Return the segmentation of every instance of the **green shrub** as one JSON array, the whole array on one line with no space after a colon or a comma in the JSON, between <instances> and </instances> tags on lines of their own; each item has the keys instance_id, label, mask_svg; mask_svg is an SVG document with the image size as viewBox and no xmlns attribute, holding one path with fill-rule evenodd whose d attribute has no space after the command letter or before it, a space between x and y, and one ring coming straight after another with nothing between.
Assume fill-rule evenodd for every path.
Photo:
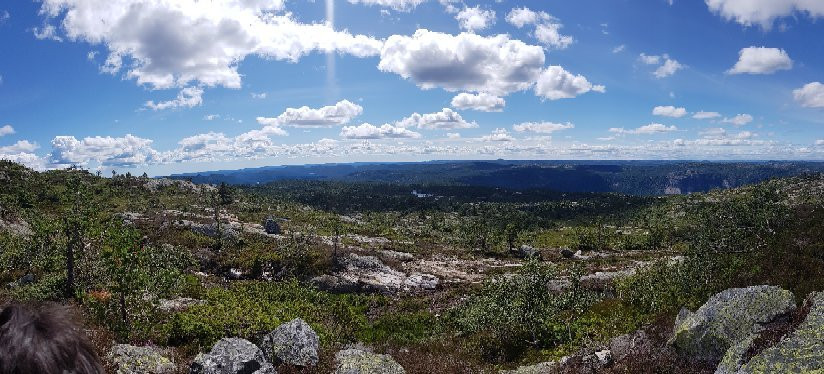
<instances>
[{"instance_id":1,"label":"green shrub","mask_svg":"<svg viewBox=\"0 0 824 374\"><path fill-rule=\"evenodd\" d=\"M357 333L367 324L366 313L374 297L358 295L334 295L300 285L296 280L283 282L267 282L251 281L235 282L227 288L212 288L205 291L203 295L208 304L193 307L183 312L175 314L160 327L164 332L166 340L173 345L190 344L209 346L222 337L237 336L255 340L258 335L273 330L281 324L298 317L302 318L313 327L320 336L322 344L337 342L349 342L355 340Z\"/></svg>"},{"instance_id":2,"label":"green shrub","mask_svg":"<svg viewBox=\"0 0 824 374\"><path fill-rule=\"evenodd\" d=\"M548 286L550 281L557 278L557 274L552 266L531 259L516 274L497 277L487 281L479 293L469 298L463 305L452 311L450 318L457 331L470 338L470 342L481 352L486 359L494 361L509 361L521 355L526 349L551 347L572 339L569 326L595 299L595 295L582 290L576 280L568 291L560 294L549 293Z\"/></svg>"}]
</instances>

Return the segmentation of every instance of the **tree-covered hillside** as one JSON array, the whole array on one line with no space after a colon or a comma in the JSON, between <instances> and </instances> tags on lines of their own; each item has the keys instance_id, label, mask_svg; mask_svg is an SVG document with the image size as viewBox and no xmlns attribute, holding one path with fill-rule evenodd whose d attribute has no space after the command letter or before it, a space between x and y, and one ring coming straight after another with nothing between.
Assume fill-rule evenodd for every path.
<instances>
[{"instance_id":1,"label":"tree-covered hillside","mask_svg":"<svg viewBox=\"0 0 824 374\"><path fill-rule=\"evenodd\" d=\"M271 353L273 332L300 318L317 334L316 363L267 358L280 372L331 373L347 363L339 354L349 348L386 354L382 362L395 362L408 373L430 373L434 366L444 373L496 372L536 364L572 372L713 372L718 362L680 355L666 342L680 308L695 310L716 293L728 288L770 283L790 291L799 301L812 291L824 291L824 174L814 174L769 180L745 187L686 195L649 197L606 193L566 193L543 189L422 183L287 180L253 186L210 185L132 175L99 176L81 169L36 172L11 162L0 162L0 301L51 301L65 304L82 314L94 343L112 371L124 368L118 354L149 346L167 364L163 372L188 372L221 338L243 338ZM593 354L626 334L643 333L648 344L636 350L601 363Z\"/></svg>"}]
</instances>

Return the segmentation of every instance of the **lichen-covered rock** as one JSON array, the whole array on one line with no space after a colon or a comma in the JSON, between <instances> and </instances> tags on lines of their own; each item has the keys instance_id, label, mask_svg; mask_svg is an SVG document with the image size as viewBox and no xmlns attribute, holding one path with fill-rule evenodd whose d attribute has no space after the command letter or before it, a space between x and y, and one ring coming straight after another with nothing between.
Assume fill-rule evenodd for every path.
<instances>
[{"instance_id":1,"label":"lichen-covered rock","mask_svg":"<svg viewBox=\"0 0 824 374\"><path fill-rule=\"evenodd\" d=\"M729 289L714 295L693 314L685 309L680 312L676 320L673 335L670 342L679 352L694 359L710 361L720 360L728 349L762 329L761 325L769 322L779 316L787 314L795 309L794 297L792 293L779 287L762 285L745 288Z\"/></svg>"},{"instance_id":2,"label":"lichen-covered rock","mask_svg":"<svg viewBox=\"0 0 824 374\"><path fill-rule=\"evenodd\" d=\"M729 348L716 369L716 374L735 374L741 366L745 363L745 355L753 344L758 334L753 334Z\"/></svg>"},{"instance_id":3,"label":"lichen-covered rock","mask_svg":"<svg viewBox=\"0 0 824 374\"><path fill-rule=\"evenodd\" d=\"M553 361L548 362L543 362L535 365L525 366L521 366L516 369L512 370L503 370L498 373L501 374L544 374L549 373L558 368L558 363Z\"/></svg>"},{"instance_id":4,"label":"lichen-covered rock","mask_svg":"<svg viewBox=\"0 0 824 374\"><path fill-rule=\"evenodd\" d=\"M108 359L114 365L116 374L161 374L174 373L176 369L175 364L164 354L163 350L155 347L145 346L134 346L126 344L118 344L113 346L108 355Z\"/></svg>"},{"instance_id":5,"label":"lichen-covered rock","mask_svg":"<svg viewBox=\"0 0 824 374\"><path fill-rule=\"evenodd\" d=\"M335 359L337 367L334 374L405 374L405 370L391 356L373 353L358 349L347 349L337 352Z\"/></svg>"},{"instance_id":6,"label":"lichen-covered rock","mask_svg":"<svg viewBox=\"0 0 824 374\"><path fill-rule=\"evenodd\" d=\"M758 373L824 373L824 291L808 295L804 308L809 308L809 312L802 323L793 332L786 336L774 346L765 349L745 363L741 363L740 356L737 352L729 352L724 361L731 361L738 357L738 362L728 362L724 365L720 365L717 373L739 373L743 374ZM742 365L736 370L732 370L737 364ZM748 343L742 345L749 347Z\"/></svg>"},{"instance_id":7,"label":"lichen-covered rock","mask_svg":"<svg viewBox=\"0 0 824 374\"><path fill-rule=\"evenodd\" d=\"M190 368L190 374L276 374L276 370L266 359L262 350L252 343L247 340L239 338L223 338L214 345L211 351L207 354L199 354L195 359Z\"/></svg>"},{"instance_id":8,"label":"lichen-covered rock","mask_svg":"<svg viewBox=\"0 0 824 374\"><path fill-rule=\"evenodd\" d=\"M313 329L299 317L289 322L281 325L264 337L262 342L261 347L269 360L274 363L279 363L284 362L292 365L303 366L313 366L317 364L318 360L318 352L319 340L317 335Z\"/></svg>"}]
</instances>

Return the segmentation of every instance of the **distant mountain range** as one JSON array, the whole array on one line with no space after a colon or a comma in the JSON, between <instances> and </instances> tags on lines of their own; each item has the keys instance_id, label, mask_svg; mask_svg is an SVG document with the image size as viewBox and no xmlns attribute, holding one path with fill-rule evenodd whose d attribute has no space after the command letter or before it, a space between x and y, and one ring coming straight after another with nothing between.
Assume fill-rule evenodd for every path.
<instances>
[{"instance_id":1,"label":"distant mountain range","mask_svg":"<svg viewBox=\"0 0 824 374\"><path fill-rule=\"evenodd\" d=\"M318 164L291 166L275 166L247 169L178 174L170 175L174 179L186 179L196 183L261 184L282 180L310 180L388 183L414 185L460 185L494 187L513 189L547 189L564 192L611 192L640 195L682 194L707 191L718 188L733 188L773 178L824 172L824 162L778 161L739 162L675 161L526 161L497 160L493 161L439 161L404 163L364 163Z\"/></svg>"}]
</instances>

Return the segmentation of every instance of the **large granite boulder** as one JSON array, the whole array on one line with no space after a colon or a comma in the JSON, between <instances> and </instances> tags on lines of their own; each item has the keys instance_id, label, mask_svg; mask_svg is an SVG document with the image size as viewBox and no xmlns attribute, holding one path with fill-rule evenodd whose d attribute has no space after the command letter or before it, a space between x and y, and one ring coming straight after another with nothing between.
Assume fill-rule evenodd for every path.
<instances>
[{"instance_id":1,"label":"large granite boulder","mask_svg":"<svg viewBox=\"0 0 824 374\"><path fill-rule=\"evenodd\" d=\"M174 373L176 369L176 365L170 360L162 349L156 347L146 346L136 346L125 344L118 344L113 346L108 355L108 359L113 365L117 374L161 374Z\"/></svg>"},{"instance_id":2,"label":"large granite boulder","mask_svg":"<svg viewBox=\"0 0 824 374\"><path fill-rule=\"evenodd\" d=\"M347 349L338 352L335 357L336 365L336 369L335 374L405 374L405 370L391 356L372 353L364 350L356 349Z\"/></svg>"},{"instance_id":3,"label":"large granite boulder","mask_svg":"<svg viewBox=\"0 0 824 374\"><path fill-rule=\"evenodd\" d=\"M762 325L791 312L796 308L793 293L774 286L761 285L744 288L728 289L713 296L694 313L683 308L676 319L673 335L669 342L680 353L693 359L708 361L719 361L728 349L746 339L751 335L762 330Z\"/></svg>"},{"instance_id":4,"label":"large granite boulder","mask_svg":"<svg viewBox=\"0 0 824 374\"><path fill-rule=\"evenodd\" d=\"M267 358L274 363L285 363L298 366L313 366L317 364L318 360L318 354L319 340L317 335L313 329L299 317L289 322L282 324L263 338L261 346Z\"/></svg>"},{"instance_id":5,"label":"large granite boulder","mask_svg":"<svg viewBox=\"0 0 824 374\"><path fill-rule=\"evenodd\" d=\"M743 374L758 373L824 373L824 291L810 294L804 303L803 310L808 310L806 317L794 330L785 336L776 344L763 350L751 358L746 356L757 337L755 333L728 351L717 370L716 374L737 373Z\"/></svg>"},{"instance_id":6,"label":"large granite boulder","mask_svg":"<svg viewBox=\"0 0 824 374\"><path fill-rule=\"evenodd\" d=\"M276 370L266 359L262 350L254 344L245 339L237 338L223 338L214 345L211 351L207 354L200 353L195 359L190 368L190 374L276 374Z\"/></svg>"}]
</instances>

